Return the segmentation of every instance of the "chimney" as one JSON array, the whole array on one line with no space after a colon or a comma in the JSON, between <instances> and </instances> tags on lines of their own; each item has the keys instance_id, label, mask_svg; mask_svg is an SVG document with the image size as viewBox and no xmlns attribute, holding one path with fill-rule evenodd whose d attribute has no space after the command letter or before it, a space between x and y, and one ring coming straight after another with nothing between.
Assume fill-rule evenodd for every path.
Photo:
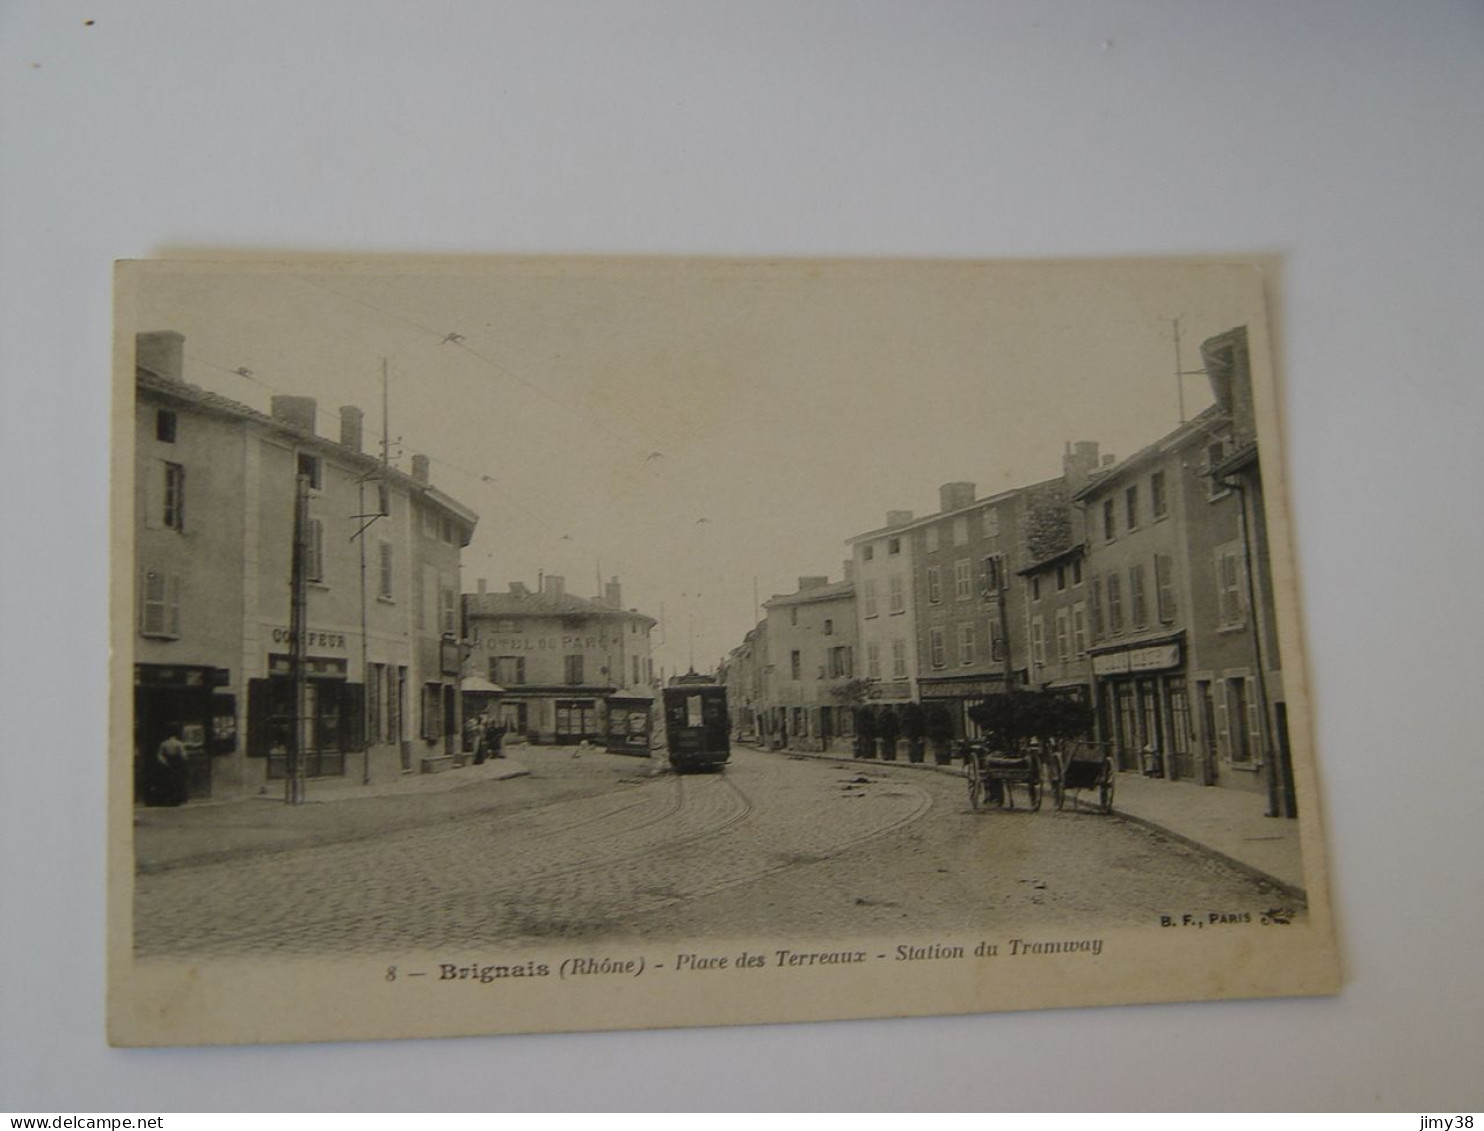
<instances>
[{"instance_id":1,"label":"chimney","mask_svg":"<svg viewBox=\"0 0 1484 1131\"><path fill-rule=\"evenodd\" d=\"M564 575L545 574L542 583L542 592L550 596L558 598L565 596Z\"/></svg>"},{"instance_id":2,"label":"chimney","mask_svg":"<svg viewBox=\"0 0 1484 1131\"><path fill-rule=\"evenodd\" d=\"M886 525L890 527L901 526L913 520L913 512L908 510L891 510L886 513Z\"/></svg>"},{"instance_id":3,"label":"chimney","mask_svg":"<svg viewBox=\"0 0 1484 1131\"><path fill-rule=\"evenodd\" d=\"M975 483L959 481L943 484L940 488L940 512L947 512L960 509L972 505L975 497Z\"/></svg>"},{"instance_id":4,"label":"chimney","mask_svg":"<svg viewBox=\"0 0 1484 1131\"><path fill-rule=\"evenodd\" d=\"M1101 462L1100 467L1104 469L1111 467L1115 462L1115 456L1112 454L1106 454L1101 457Z\"/></svg>"},{"instance_id":5,"label":"chimney","mask_svg":"<svg viewBox=\"0 0 1484 1131\"><path fill-rule=\"evenodd\" d=\"M477 582L477 591L479 596L486 596L488 591L487 584L487 580L484 578L479 578Z\"/></svg>"},{"instance_id":6,"label":"chimney","mask_svg":"<svg viewBox=\"0 0 1484 1131\"><path fill-rule=\"evenodd\" d=\"M411 473L414 480L420 484L427 485L430 480L429 457L421 454L413 454L411 464Z\"/></svg>"},{"instance_id":7,"label":"chimney","mask_svg":"<svg viewBox=\"0 0 1484 1131\"><path fill-rule=\"evenodd\" d=\"M614 609L621 609L622 605L620 584L616 575L608 581L605 587L605 603Z\"/></svg>"},{"instance_id":8,"label":"chimney","mask_svg":"<svg viewBox=\"0 0 1484 1131\"><path fill-rule=\"evenodd\" d=\"M274 419L311 435L315 433L316 413L316 400L311 397L288 395L274 395L271 399L271 415Z\"/></svg>"},{"instance_id":9,"label":"chimney","mask_svg":"<svg viewBox=\"0 0 1484 1131\"><path fill-rule=\"evenodd\" d=\"M354 406L341 406L340 411L340 441L341 445L359 453L362 449L362 410Z\"/></svg>"},{"instance_id":10,"label":"chimney","mask_svg":"<svg viewBox=\"0 0 1484 1131\"><path fill-rule=\"evenodd\" d=\"M828 578L825 576L802 576L798 578L798 591L800 592L824 586L828 584Z\"/></svg>"},{"instance_id":11,"label":"chimney","mask_svg":"<svg viewBox=\"0 0 1484 1131\"><path fill-rule=\"evenodd\" d=\"M1069 443L1065 446L1063 460L1063 476L1068 494L1073 495L1086 486L1098 468L1100 459L1098 442L1080 441L1074 444Z\"/></svg>"},{"instance_id":12,"label":"chimney","mask_svg":"<svg viewBox=\"0 0 1484 1131\"><path fill-rule=\"evenodd\" d=\"M136 367L148 371L165 380L177 383L183 383L183 355L184 335L176 331L165 330L136 333Z\"/></svg>"}]
</instances>

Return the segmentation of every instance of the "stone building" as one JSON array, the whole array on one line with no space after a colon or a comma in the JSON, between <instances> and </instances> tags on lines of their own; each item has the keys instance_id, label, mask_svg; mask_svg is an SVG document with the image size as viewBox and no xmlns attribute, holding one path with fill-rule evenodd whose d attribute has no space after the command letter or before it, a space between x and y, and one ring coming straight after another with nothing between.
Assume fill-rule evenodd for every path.
<instances>
[{"instance_id":1,"label":"stone building","mask_svg":"<svg viewBox=\"0 0 1484 1131\"><path fill-rule=\"evenodd\" d=\"M918 657L916 642L916 608L912 597L913 565L912 542L906 531L914 518L911 511L887 511L885 526L847 540L852 549L852 575L855 589L859 660L857 664L858 676L872 681L872 699L887 702L903 702L917 699Z\"/></svg>"},{"instance_id":2,"label":"stone building","mask_svg":"<svg viewBox=\"0 0 1484 1131\"><path fill-rule=\"evenodd\" d=\"M605 584L603 597L591 599L567 593L563 577L546 573L534 591L521 582L512 582L506 592L490 592L482 581L477 593L463 595L463 613L470 650L465 673L489 681L494 712L507 730L539 743L605 742L609 697L620 696L628 700L653 695L654 675L650 636L656 619L622 606L620 585L616 577Z\"/></svg>"},{"instance_id":3,"label":"stone building","mask_svg":"<svg viewBox=\"0 0 1484 1131\"><path fill-rule=\"evenodd\" d=\"M764 602L769 661L763 669L761 712L762 738L767 742L820 751L846 747L853 732L852 710L834 693L856 675L857 621L855 588L850 578L831 583L826 576L801 576L796 593L775 596Z\"/></svg>"},{"instance_id":4,"label":"stone building","mask_svg":"<svg viewBox=\"0 0 1484 1131\"><path fill-rule=\"evenodd\" d=\"M291 587L297 482L307 481L305 687L302 753L308 776L381 780L419 767L422 758L449 756L459 727L457 609L461 549L471 538L478 516L430 484L426 457L415 457L410 476L363 452L361 411L351 405L341 410L339 441L319 435L313 398L276 395L268 415L184 381L184 336L163 331L138 334L134 407L134 733L136 756L151 755L168 730L179 727L191 757L193 797L249 795L284 777L298 714L292 677Z\"/></svg>"}]
</instances>

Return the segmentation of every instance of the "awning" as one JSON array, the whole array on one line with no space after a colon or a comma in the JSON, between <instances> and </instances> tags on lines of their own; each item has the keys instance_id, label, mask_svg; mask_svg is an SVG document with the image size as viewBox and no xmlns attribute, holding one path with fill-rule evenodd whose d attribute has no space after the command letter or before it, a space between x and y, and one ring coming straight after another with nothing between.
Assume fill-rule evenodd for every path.
<instances>
[{"instance_id":1,"label":"awning","mask_svg":"<svg viewBox=\"0 0 1484 1131\"><path fill-rule=\"evenodd\" d=\"M461 680L461 689L464 693L497 694L506 694L506 689L494 684L488 680L478 676L468 676Z\"/></svg>"}]
</instances>

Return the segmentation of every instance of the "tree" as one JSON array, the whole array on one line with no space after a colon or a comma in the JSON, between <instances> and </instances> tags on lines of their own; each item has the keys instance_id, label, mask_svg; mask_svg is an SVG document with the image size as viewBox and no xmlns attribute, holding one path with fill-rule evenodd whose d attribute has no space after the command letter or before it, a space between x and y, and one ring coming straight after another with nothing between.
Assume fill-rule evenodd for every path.
<instances>
[{"instance_id":1,"label":"tree","mask_svg":"<svg viewBox=\"0 0 1484 1131\"><path fill-rule=\"evenodd\" d=\"M1043 748L1067 739L1084 736L1091 730L1093 719L1091 708L1073 698L1046 690L1031 691L1013 689L991 696L969 709L968 716L988 734L991 744L1003 753L1021 757L1032 740L1039 740Z\"/></svg>"}]
</instances>

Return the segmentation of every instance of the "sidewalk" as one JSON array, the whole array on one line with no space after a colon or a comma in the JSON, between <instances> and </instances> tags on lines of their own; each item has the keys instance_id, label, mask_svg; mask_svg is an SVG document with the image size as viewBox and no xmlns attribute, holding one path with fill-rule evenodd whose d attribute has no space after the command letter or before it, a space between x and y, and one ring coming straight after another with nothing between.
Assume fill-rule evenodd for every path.
<instances>
[{"instance_id":1,"label":"sidewalk","mask_svg":"<svg viewBox=\"0 0 1484 1131\"><path fill-rule=\"evenodd\" d=\"M1174 839L1212 855L1301 899L1305 898L1297 820L1266 817L1267 797L1247 791L1146 778L1138 774L1120 773L1116 776L1114 814L1154 829ZM962 767L854 758L844 755L786 749L773 752L786 757L802 757L832 760L865 768L896 767L962 776ZM1096 803L1084 795L1083 804Z\"/></svg>"}]
</instances>

